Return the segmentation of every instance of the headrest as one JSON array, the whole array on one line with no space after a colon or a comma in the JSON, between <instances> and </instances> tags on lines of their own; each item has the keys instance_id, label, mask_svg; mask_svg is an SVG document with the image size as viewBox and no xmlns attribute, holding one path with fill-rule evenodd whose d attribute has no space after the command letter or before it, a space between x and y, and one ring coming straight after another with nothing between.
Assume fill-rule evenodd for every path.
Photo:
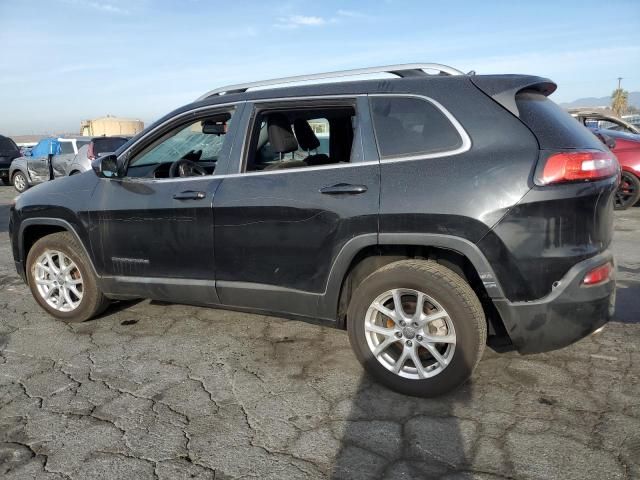
<instances>
[{"instance_id":1,"label":"headrest","mask_svg":"<svg viewBox=\"0 0 640 480\"><path fill-rule=\"evenodd\" d=\"M274 113L269 115L267 120L269 141L273 150L278 153L287 153L296 151L298 148L298 143L292 131L288 118L283 113Z\"/></svg>"},{"instance_id":2,"label":"headrest","mask_svg":"<svg viewBox=\"0 0 640 480\"><path fill-rule=\"evenodd\" d=\"M293 126L295 134L300 146L304 150L315 150L320 146L320 142L307 121L301 118L297 118L294 122Z\"/></svg>"}]
</instances>

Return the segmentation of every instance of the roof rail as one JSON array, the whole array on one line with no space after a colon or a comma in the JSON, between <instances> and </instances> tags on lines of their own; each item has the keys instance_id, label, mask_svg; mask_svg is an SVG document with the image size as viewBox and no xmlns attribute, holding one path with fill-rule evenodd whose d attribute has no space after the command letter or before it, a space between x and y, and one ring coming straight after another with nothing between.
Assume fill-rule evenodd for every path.
<instances>
[{"instance_id":1,"label":"roof rail","mask_svg":"<svg viewBox=\"0 0 640 480\"><path fill-rule=\"evenodd\" d=\"M199 97L196 101L200 101L212 96L235 93L242 93L252 88L291 83L360 75L380 73L387 73L395 75L399 77L409 77L424 76L429 75L423 70L437 70L439 75L464 75L464 73L452 67L446 65L434 63L415 63L413 64L402 64L337 71L307 75L303 75L272 79L248 83L229 85L212 90Z\"/></svg>"}]
</instances>

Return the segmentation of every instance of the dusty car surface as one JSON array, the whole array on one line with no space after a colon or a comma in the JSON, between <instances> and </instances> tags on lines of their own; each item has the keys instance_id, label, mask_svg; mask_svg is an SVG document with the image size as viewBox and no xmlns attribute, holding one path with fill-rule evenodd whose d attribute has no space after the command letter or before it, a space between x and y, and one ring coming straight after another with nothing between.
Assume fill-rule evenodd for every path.
<instances>
[{"instance_id":1,"label":"dusty car surface","mask_svg":"<svg viewBox=\"0 0 640 480\"><path fill-rule=\"evenodd\" d=\"M411 64L338 72L228 86L210 92L157 121L114 153L94 160L95 175L78 175L43 184L19 196L11 211L10 230L15 265L41 307L61 321L83 321L98 315L112 299L142 298L271 313L325 321L347 330L355 355L374 378L399 392L430 397L451 390L470 377L486 345L530 354L566 347L603 326L611 318L615 284L611 244L614 196L620 171L616 158L595 136L547 98L557 87L551 80L527 75L472 75L438 64ZM351 75L390 74L401 78L300 85L270 89L265 87ZM327 124L328 150L323 148L311 124Z\"/></svg>"}]
</instances>

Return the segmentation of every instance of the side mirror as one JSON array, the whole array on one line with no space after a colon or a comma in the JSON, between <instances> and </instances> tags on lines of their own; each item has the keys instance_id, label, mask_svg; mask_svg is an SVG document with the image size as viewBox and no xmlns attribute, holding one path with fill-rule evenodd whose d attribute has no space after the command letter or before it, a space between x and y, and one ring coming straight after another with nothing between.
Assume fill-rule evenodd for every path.
<instances>
[{"instance_id":1,"label":"side mirror","mask_svg":"<svg viewBox=\"0 0 640 480\"><path fill-rule=\"evenodd\" d=\"M99 177L106 178L111 178L118 177L118 166L117 157L114 153L110 153L98 157L92 160L91 164L94 171Z\"/></svg>"}]
</instances>

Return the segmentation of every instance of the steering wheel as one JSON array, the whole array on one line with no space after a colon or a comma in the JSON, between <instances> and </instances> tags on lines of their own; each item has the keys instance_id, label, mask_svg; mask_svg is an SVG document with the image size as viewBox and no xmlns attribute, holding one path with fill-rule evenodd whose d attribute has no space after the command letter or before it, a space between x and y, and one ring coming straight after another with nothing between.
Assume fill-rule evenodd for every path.
<instances>
[{"instance_id":1,"label":"steering wheel","mask_svg":"<svg viewBox=\"0 0 640 480\"><path fill-rule=\"evenodd\" d=\"M169 178L194 176L197 175L204 176L208 174L206 170L201 166L195 162L189 159L185 158L181 158L171 164L169 171Z\"/></svg>"}]
</instances>

